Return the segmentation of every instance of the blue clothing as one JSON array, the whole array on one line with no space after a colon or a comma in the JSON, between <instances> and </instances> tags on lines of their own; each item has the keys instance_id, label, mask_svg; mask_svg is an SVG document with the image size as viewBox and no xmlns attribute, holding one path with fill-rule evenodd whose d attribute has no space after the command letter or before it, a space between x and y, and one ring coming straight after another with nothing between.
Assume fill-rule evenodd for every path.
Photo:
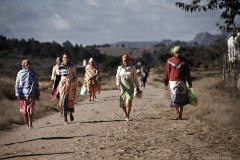
<instances>
[{"instance_id":1,"label":"blue clothing","mask_svg":"<svg viewBox=\"0 0 240 160\"><path fill-rule=\"evenodd\" d=\"M23 98L34 97L32 98L38 97L40 96L40 92L38 78L36 74L33 70L29 69L21 69L17 74L15 88L15 92L16 96L18 96Z\"/></svg>"}]
</instances>

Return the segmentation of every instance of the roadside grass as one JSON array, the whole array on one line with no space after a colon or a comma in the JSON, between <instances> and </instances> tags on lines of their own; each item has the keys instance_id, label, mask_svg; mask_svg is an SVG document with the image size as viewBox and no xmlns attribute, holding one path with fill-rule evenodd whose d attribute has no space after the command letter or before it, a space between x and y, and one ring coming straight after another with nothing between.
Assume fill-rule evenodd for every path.
<instances>
[{"instance_id":1,"label":"roadside grass","mask_svg":"<svg viewBox=\"0 0 240 160\"><path fill-rule=\"evenodd\" d=\"M230 129L239 130L240 128L240 98L240 91L234 86L232 82L226 83L222 81L222 77L220 72L215 68L214 70L194 69L193 70L192 74L194 78L193 87L198 99L198 106L188 106L191 107L196 107L191 109L193 113L199 120L206 121L219 128L226 128ZM147 85L152 85L157 88L163 86L163 79L164 67L160 66L151 69L150 76L148 79Z\"/></svg>"},{"instance_id":2,"label":"roadside grass","mask_svg":"<svg viewBox=\"0 0 240 160\"><path fill-rule=\"evenodd\" d=\"M221 76L217 77L211 77L203 78L198 81L197 80L194 84L194 88L198 98L198 105L196 109L196 116L198 119L207 121L216 126L219 128L226 128L239 130L240 128L240 106L240 91L235 87L227 83L224 83L220 77Z\"/></svg>"},{"instance_id":3,"label":"roadside grass","mask_svg":"<svg viewBox=\"0 0 240 160\"><path fill-rule=\"evenodd\" d=\"M23 118L20 113L18 105L18 101L15 96L15 89L14 91L15 85L15 79L6 77L1 77L0 80L0 130L7 129L5 128L11 127L12 124L24 124ZM53 101L51 101L50 97L50 93L49 82L45 81L42 81L38 83L40 83L40 87L41 91L40 100L36 102L35 110L34 115L34 119L36 119L57 112L59 112L56 106L57 106L57 100ZM76 102L82 101L83 99L84 98L77 95ZM76 95L77 93L78 95L80 87L77 87Z\"/></svg>"}]
</instances>

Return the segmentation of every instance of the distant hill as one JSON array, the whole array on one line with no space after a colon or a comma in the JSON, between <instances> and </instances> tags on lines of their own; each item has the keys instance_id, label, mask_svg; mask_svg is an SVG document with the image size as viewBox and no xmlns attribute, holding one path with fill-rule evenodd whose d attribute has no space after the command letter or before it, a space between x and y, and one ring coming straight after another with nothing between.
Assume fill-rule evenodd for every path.
<instances>
[{"instance_id":1,"label":"distant hill","mask_svg":"<svg viewBox=\"0 0 240 160\"><path fill-rule=\"evenodd\" d=\"M177 40L175 41L168 39L163 39L165 40L157 41L123 41L111 44L111 47L118 47L135 48L152 48L156 45L166 45L168 46L181 41ZM196 34L196 35L193 40L189 41L187 41L184 43L191 45L196 45L194 44L202 45L206 46L212 43L218 39L221 36L227 37L228 33L225 33L213 35L207 32L202 32L204 33L200 33Z\"/></svg>"},{"instance_id":2,"label":"distant hill","mask_svg":"<svg viewBox=\"0 0 240 160\"><path fill-rule=\"evenodd\" d=\"M224 33L215 35L213 35L207 32L203 32L205 33L198 33L192 41L188 42L189 43L195 42L199 44L200 45L204 45L206 46L212 43L218 39L218 38L222 36L227 37L228 33Z\"/></svg>"}]
</instances>

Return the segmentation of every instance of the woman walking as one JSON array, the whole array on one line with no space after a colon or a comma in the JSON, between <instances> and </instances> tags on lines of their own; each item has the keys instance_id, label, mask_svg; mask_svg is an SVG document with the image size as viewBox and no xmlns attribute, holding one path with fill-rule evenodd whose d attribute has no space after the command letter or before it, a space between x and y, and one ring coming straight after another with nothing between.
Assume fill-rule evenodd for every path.
<instances>
[{"instance_id":1,"label":"woman walking","mask_svg":"<svg viewBox=\"0 0 240 160\"><path fill-rule=\"evenodd\" d=\"M135 67L131 65L131 61L129 56L127 55L123 55L122 58L122 65L118 67L116 75L116 84L117 88L121 90L120 99L120 107L123 108L126 122L127 121L129 121L132 104L132 102L134 94L134 89L136 86L137 92L140 92L139 86L140 87L139 81Z\"/></svg>"},{"instance_id":2,"label":"woman walking","mask_svg":"<svg viewBox=\"0 0 240 160\"><path fill-rule=\"evenodd\" d=\"M51 80L52 82L52 89L51 96L51 100L55 100L56 98L59 99L58 87L61 77L60 73L59 72L59 67L62 62L61 57L57 57L56 59L56 63L52 70Z\"/></svg>"},{"instance_id":3,"label":"woman walking","mask_svg":"<svg viewBox=\"0 0 240 160\"><path fill-rule=\"evenodd\" d=\"M35 106L35 101L40 99L39 98L40 94L38 78L36 73L31 69L30 68L30 61L26 59L22 61L22 69L17 73L15 89L16 95L19 101L19 105L20 111L23 116L25 121L27 124L26 129L32 129L33 127L32 123L33 119L33 115Z\"/></svg>"},{"instance_id":4,"label":"woman walking","mask_svg":"<svg viewBox=\"0 0 240 160\"><path fill-rule=\"evenodd\" d=\"M180 46L176 46L170 51L173 55L172 57L167 60L165 68L164 79L164 89L167 90L167 87L169 83L170 89L170 94L171 94L170 98L171 102L170 107L175 107L178 115L176 119L178 120L182 120L182 116L183 110L184 105L188 104L189 102L186 83L187 82L189 87L192 87L189 64L188 63L181 55L181 48Z\"/></svg>"},{"instance_id":5,"label":"woman walking","mask_svg":"<svg viewBox=\"0 0 240 160\"><path fill-rule=\"evenodd\" d=\"M64 116L64 124L69 124L67 116L69 113L70 117L70 121L74 121L74 117L73 114L74 112L75 96L77 84L76 68L73 65L70 60L70 56L66 53L64 53L63 56L63 62L59 67L59 72L61 76L61 79L59 83L59 91L60 97L58 105L58 107L62 112L62 113Z\"/></svg>"},{"instance_id":6,"label":"woman walking","mask_svg":"<svg viewBox=\"0 0 240 160\"><path fill-rule=\"evenodd\" d=\"M100 93L100 89L99 74L99 70L93 58L90 58L87 66L86 67L85 78L85 82L84 82L87 87L87 89L89 93L89 101L95 101L96 96L96 92Z\"/></svg>"}]
</instances>

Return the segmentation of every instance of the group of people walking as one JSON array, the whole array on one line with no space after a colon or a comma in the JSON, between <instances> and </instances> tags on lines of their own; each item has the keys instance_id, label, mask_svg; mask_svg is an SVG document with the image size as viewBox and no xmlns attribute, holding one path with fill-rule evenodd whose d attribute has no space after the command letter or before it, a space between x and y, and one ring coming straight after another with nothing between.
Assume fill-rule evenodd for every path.
<instances>
[{"instance_id":1,"label":"group of people walking","mask_svg":"<svg viewBox=\"0 0 240 160\"><path fill-rule=\"evenodd\" d=\"M52 85L51 100L58 99L58 103L57 107L61 110L64 117L64 124L69 124L68 116L69 114L70 121L74 121L74 115L73 117L77 82L77 75L75 66L71 63L70 56L64 52L63 56L56 59L56 64L53 68L51 77ZM172 57L167 60L165 68L164 79L164 89L168 91L168 84L170 89L170 106L176 108L177 113L178 115L176 119L182 119L183 107L188 104L187 83L190 88L192 86L190 74L189 64L181 55L181 46L176 46L171 51ZM32 123L35 101L39 99L40 93L38 79L36 74L30 67L30 60L22 60L22 69L18 72L16 80L16 95L19 100L19 104L20 112L22 113L27 124L27 129L32 128ZM117 68L116 77L116 86L120 91L120 106L124 112L124 117L126 121L130 121L130 114L134 95L142 94L140 81L135 67L131 64L131 58L125 54L122 57L122 64ZM96 97L96 92L100 93L100 72L93 58L90 58L88 64L85 69L84 84L86 86L89 93L89 101L95 101ZM141 87L145 87L145 83L144 85Z\"/></svg>"}]
</instances>

